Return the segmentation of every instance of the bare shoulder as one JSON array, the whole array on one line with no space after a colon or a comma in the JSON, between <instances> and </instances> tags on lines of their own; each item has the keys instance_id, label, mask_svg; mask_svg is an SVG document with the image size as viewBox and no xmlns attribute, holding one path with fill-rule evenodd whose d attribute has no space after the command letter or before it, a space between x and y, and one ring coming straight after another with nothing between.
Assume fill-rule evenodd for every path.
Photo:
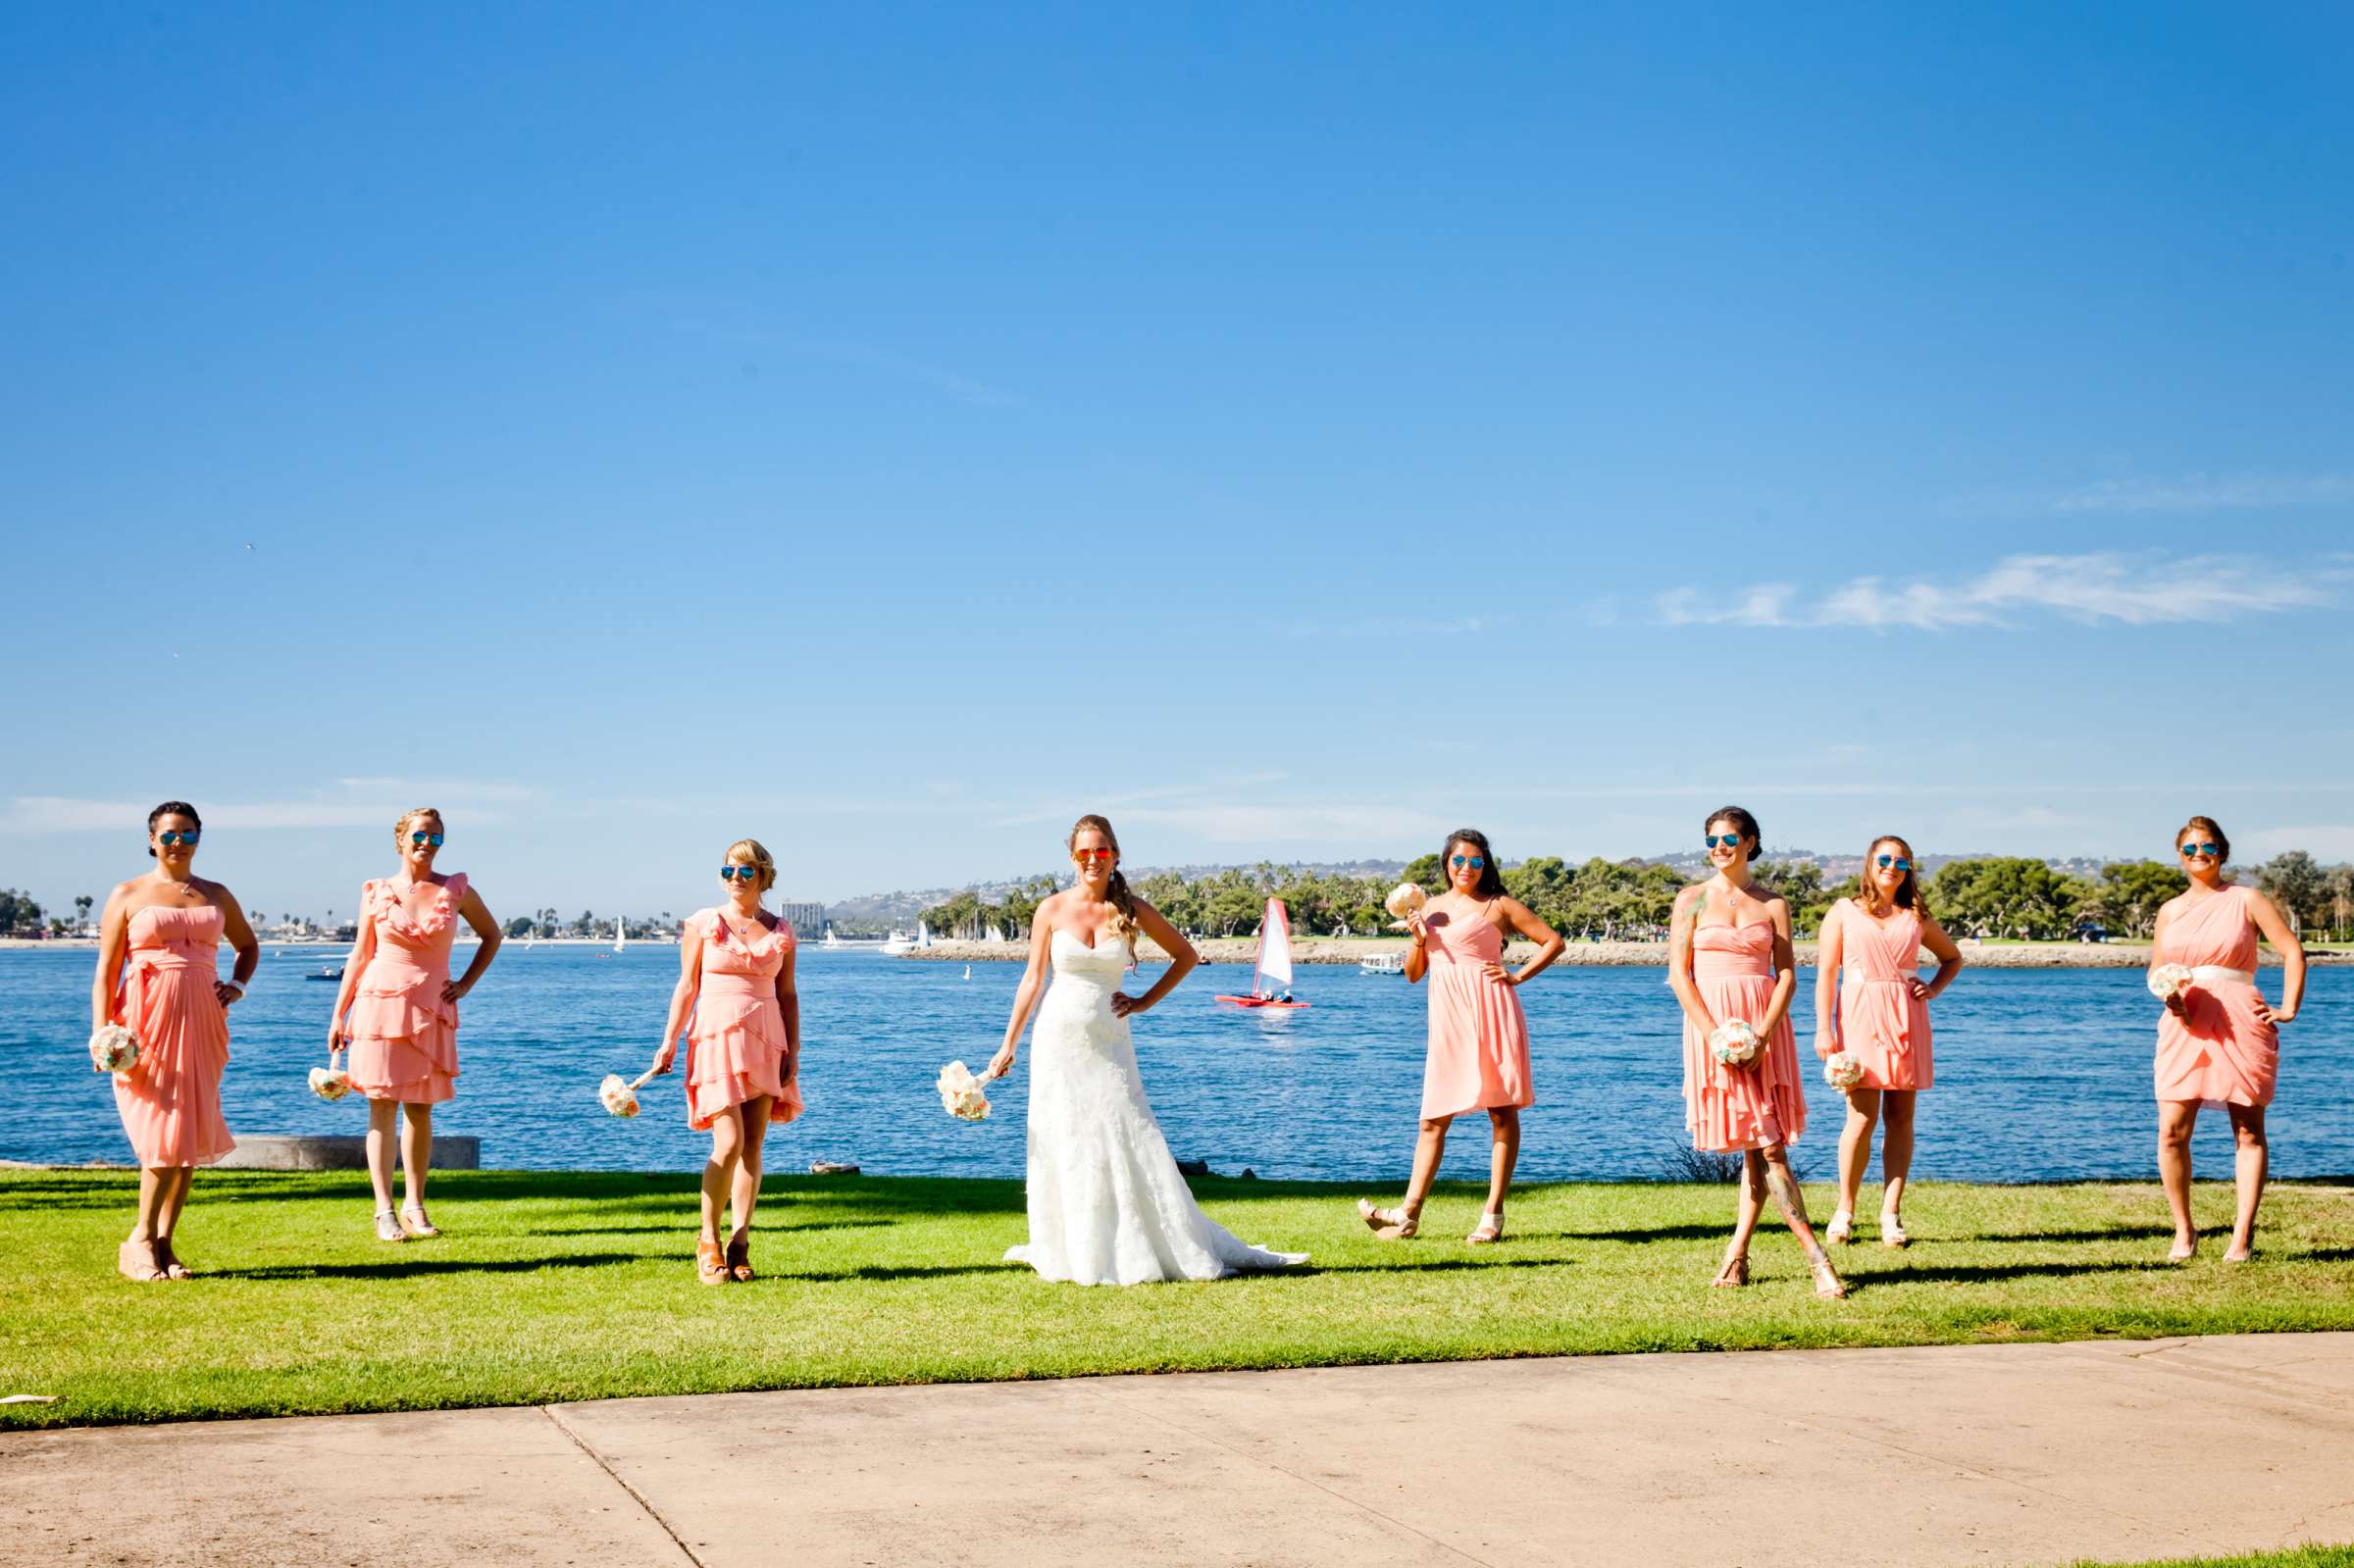
<instances>
[{"instance_id":1,"label":"bare shoulder","mask_svg":"<svg viewBox=\"0 0 2354 1568\"><path fill-rule=\"evenodd\" d=\"M1673 907L1677 914L1690 913L1695 907L1706 901L1708 884L1704 882L1687 885L1677 893Z\"/></svg>"}]
</instances>

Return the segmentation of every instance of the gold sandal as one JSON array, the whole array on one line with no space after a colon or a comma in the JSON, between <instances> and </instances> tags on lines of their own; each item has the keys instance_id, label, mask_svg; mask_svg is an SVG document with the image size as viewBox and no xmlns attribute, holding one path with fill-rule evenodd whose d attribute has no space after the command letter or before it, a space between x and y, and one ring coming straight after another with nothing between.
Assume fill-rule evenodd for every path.
<instances>
[{"instance_id":1,"label":"gold sandal","mask_svg":"<svg viewBox=\"0 0 2354 1568\"><path fill-rule=\"evenodd\" d=\"M1816 1285L1816 1295L1827 1299L1843 1299L1847 1294L1847 1288L1837 1275L1827 1255L1818 1252L1810 1262Z\"/></svg>"},{"instance_id":2,"label":"gold sandal","mask_svg":"<svg viewBox=\"0 0 2354 1568\"><path fill-rule=\"evenodd\" d=\"M1384 1209L1375 1206L1368 1201L1359 1199L1356 1206L1360 1217L1378 1239L1385 1240L1399 1240L1412 1238L1418 1233L1418 1217L1408 1215L1402 1209Z\"/></svg>"},{"instance_id":3,"label":"gold sandal","mask_svg":"<svg viewBox=\"0 0 2354 1568\"><path fill-rule=\"evenodd\" d=\"M431 1223L421 1206L404 1206L399 1213L400 1226L408 1236L415 1239L432 1239L439 1237L442 1233Z\"/></svg>"}]
</instances>

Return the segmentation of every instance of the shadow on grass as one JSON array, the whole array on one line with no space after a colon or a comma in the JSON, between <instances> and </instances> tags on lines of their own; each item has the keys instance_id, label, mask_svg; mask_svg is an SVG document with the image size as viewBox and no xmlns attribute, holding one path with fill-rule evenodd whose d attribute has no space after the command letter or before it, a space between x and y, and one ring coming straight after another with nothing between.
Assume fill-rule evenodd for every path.
<instances>
[{"instance_id":1,"label":"shadow on grass","mask_svg":"<svg viewBox=\"0 0 2354 1568\"><path fill-rule=\"evenodd\" d=\"M2157 1256L2141 1261L2094 1262L2058 1261L2027 1263L1975 1265L1958 1264L1924 1268L1859 1269L1855 1277L1876 1287L1922 1283L1973 1284L2031 1278L2071 1278L2102 1273L2142 1273L2176 1268Z\"/></svg>"},{"instance_id":2,"label":"shadow on grass","mask_svg":"<svg viewBox=\"0 0 2354 1568\"><path fill-rule=\"evenodd\" d=\"M328 1263L205 1269L200 1277L220 1280L293 1281L312 1279L378 1279L392 1280L461 1274L525 1274L556 1269L588 1268L609 1265L640 1265L660 1259L642 1253L587 1252L511 1259L476 1260L405 1258L372 1263L340 1264Z\"/></svg>"},{"instance_id":3,"label":"shadow on grass","mask_svg":"<svg viewBox=\"0 0 2354 1568\"><path fill-rule=\"evenodd\" d=\"M1549 1231L1515 1230L1510 1233L1512 1238L1525 1239L1555 1238L1565 1239L1607 1240L1633 1243L1666 1240L1710 1239L1730 1238L1734 1218L1729 1212L1723 1222L1714 1224L1688 1224L1613 1230L1570 1230Z\"/></svg>"},{"instance_id":4,"label":"shadow on grass","mask_svg":"<svg viewBox=\"0 0 2354 1568\"><path fill-rule=\"evenodd\" d=\"M516 1234L537 1237L615 1237L644 1235L662 1236L695 1232L698 1223L692 1205L673 1205L678 1217L674 1223L655 1225L626 1225L556 1228L526 1227ZM904 1222L897 1219L814 1219L799 1223L772 1224L764 1218L754 1219L753 1236L801 1232L814 1233L895 1227Z\"/></svg>"}]
</instances>

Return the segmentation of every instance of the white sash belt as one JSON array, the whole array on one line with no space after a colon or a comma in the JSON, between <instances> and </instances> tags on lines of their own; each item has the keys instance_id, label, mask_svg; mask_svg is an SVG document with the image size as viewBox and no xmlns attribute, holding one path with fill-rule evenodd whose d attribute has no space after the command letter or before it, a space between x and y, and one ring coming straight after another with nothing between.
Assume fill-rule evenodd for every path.
<instances>
[{"instance_id":1,"label":"white sash belt","mask_svg":"<svg viewBox=\"0 0 2354 1568\"><path fill-rule=\"evenodd\" d=\"M2253 986L2257 978L2255 971L2238 969L2220 965L2200 965L2190 967L2193 981L2204 983L2236 982Z\"/></svg>"}]
</instances>

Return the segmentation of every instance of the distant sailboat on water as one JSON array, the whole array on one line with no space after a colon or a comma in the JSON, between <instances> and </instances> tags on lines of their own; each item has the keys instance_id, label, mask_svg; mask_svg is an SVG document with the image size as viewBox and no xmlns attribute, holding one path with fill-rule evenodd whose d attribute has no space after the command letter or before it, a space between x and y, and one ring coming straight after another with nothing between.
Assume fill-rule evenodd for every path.
<instances>
[{"instance_id":1,"label":"distant sailboat on water","mask_svg":"<svg viewBox=\"0 0 2354 1568\"><path fill-rule=\"evenodd\" d=\"M622 917L617 917L616 926L616 935L612 951L617 954L625 952L627 943L626 919Z\"/></svg>"},{"instance_id":2,"label":"distant sailboat on water","mask_svg":"<svg viewBox=\"0 0 2354 1568\"><path fill-rule=\"evenodd\" d=\"M1288 912L1281 898L1270 896L1262 917L1252 992L1248 995L1218 995L1216 1001L1249 1008L1298 1009L1311 1004L1290 998L1293 971Z\"/></svg>"}]
</instances>

